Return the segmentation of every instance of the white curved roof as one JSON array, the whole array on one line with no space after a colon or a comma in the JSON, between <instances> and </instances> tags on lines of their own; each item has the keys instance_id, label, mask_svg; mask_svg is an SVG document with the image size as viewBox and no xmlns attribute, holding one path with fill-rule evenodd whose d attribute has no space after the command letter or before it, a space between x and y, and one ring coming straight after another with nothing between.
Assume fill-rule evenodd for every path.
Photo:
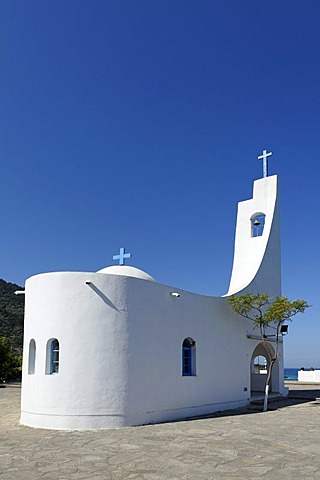
<instances>
[{"instance_id":1,"label":"white curved roof","mask_svg":"<svg viewBox=\"0 0 320 480\"><path fill-rule=\"evenodd\" d=\"M132 277L141 279L145 280L154 281L156 280L153 278L147 273L135 267L124 265L115 265L107 267L106 267L96 272L99 273L117 275Z\"/></svg>"}]
</instances>

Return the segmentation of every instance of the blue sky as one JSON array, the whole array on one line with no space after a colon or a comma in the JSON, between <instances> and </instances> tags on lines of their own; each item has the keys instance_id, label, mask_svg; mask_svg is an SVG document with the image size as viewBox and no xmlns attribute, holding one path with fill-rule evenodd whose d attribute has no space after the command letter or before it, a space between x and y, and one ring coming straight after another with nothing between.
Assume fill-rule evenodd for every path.
<instances>
[{"instance_id":1,"label":"blue sky","mask_svg":"<svg viewBox=\"0 0 320 480\"><path fill-rule=\"evenodd\" d=\"M232 265L237 202L252 197L252 181L262 175L262 162L256 159L265 147L272 151L269 174L279 174L281 189L283 293L292 299L305 298L314 306L305 314L295 318L286 341L286 367L320 367L319 234L320 67L319 60L320 31L319 27L320 5L315 1L205 1L95 0L89 1L57 0L53 2L14 0L0 4L1 103L0 108L1 209L2 225L0 260L2 278L22 285L29 276L45 271L68 270L94 271L113 263L112 256L123 246L134 255L129 263L145 270L161 282L204 294L221 295L227 291Z\"/></svg>"}]
</instances>

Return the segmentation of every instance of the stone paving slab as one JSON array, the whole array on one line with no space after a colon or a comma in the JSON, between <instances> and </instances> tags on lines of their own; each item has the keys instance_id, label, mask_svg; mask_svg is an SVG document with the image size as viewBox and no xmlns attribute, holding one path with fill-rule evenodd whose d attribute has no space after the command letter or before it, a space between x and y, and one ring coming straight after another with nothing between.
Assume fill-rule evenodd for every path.
<instances>
[{"instance_id":1,"label":"stone paving slab","mask_svg":"<svg viewBox=\"0 0 320 480\"><path fill-rule=\"evenodd\" d=\"M315 386L297 388L304 399L309 388L309 400L290 400L279 403L276 410L263 413L245 409L214 415L209 418L115 430L93 431L58 431L29 428L19 425L20 390L15 388L0 389L0 480L70 480L74 479L97 480L221 480L255 480L259 479L274 480L294 480L300 478L304 480L320 480L320 403L312 400L318 390ZM290 394L294 393L294 386L290 386Z\"/></svg>"}]
</instances>

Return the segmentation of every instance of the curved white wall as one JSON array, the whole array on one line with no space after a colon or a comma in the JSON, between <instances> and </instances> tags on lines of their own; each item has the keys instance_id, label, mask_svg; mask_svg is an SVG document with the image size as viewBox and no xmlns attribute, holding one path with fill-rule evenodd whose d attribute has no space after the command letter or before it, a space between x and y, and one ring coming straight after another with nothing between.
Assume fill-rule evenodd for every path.
<instances>
[{"instance_id":1,"label":"curved white wall","mask_svg":"<svg viewBox=\"0 0 320 480\"><path fill-rule=\"evenodd\" d=\"M281 269L280 246L280 219L278 195L278 181L277 176L271 176L254 181L253 198L239 203L238 207L233 266L229 289L226 296L246 291L253 293L266 293L270 295L281 295ZM256 212L261 212L265 214L265 224L262 236L254 237L251 236L251 218Z\"/></svg>"},{"instance_id":2,"label":"curved white wall","mask_svg":"<svg viewBox=\"0 0 320 480\"><path fill-rule=\"evenodd\" d=\"M39 275L28 280L26 287L26 310L21 423L34 427L68 429L99 428L114 428L162 421L207 413L246 405L250 398L250 369L252 353L259 341L247 339L248 329L252 328L251 322L233 315L225 298L206 297L179 290L181 297L172 297L171 292L178 289L157 283L128 277L98 274L64 272ZM182 343L185 337L192 337L196 342L196 376L182 376ZM56 337L60 344L60 369L58 374L45 374L47 340ZM28 348L31 337L35 340L37 350L34 374L28 374ZM85 284L90 279L91 285Z\"/></svg>"},{"instance_id":3,"label":"curved white wall","mask_svg":"<svg viewBox=\"0 0 320 480\"><path fill-rule=\"evenodd\" d=\"M127 312L124 286L126 278L100 274L69 272L36 275L26 281L26 296L22 400L21 423L32 426L54 428L87 428L121 426L125 424L124 411L127 394ZM46 375L46 343L51 338L57 338L60 344L60 370L58 374ZM28 355L29 343L32 338L36 341L35 374L28 374ZM94 278L94 284L88 286L85 282Z\"/></svg>"},{"instance_id":4,"label":"curved white wall","mask_svg":"<svg viewBox=\"0 0 320 480\"><path fill-rule=\"evenodd\" d=\"M26 301L21 423L32 427L70 429L122 427L178 418L246 405L249 391L247 341L245 331L246 322L238 319L231 314L226 299L207 297L181 291L178 299L170 294L177 289L154 282L127 277L94 273L61 272L38 275L29 279L26 284ZM196 376L182 377L182 342L185 337L192 337L196 342ZM60 345L60 368L58 374L46 374L46 343L51 338L58 338ZM37 350L34 374L28 374L28 351L31 338L35 340ZM230 359L230 351L238 352L242 352L235 369Z\"/></svg>"}]
</instances>

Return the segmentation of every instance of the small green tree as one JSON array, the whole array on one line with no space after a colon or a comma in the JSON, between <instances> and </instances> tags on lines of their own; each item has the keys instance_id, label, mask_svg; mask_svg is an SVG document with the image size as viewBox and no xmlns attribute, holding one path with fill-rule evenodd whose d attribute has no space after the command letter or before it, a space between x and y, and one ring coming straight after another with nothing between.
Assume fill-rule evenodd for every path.
<instances>
[{"instance_id":1,"label":"small green tree","mask_svg":"<svg viewBox=\"0 0 320 480\"><path fill-rule=\"evenodd\" d=\"M275 297L275 299L266 294L257 294L247 293L239 296L231 295L228 300L231 307L234 312L252 321L254 328L259 329L262 340L269 358L265 389L265 395L263 411L267 411L269 389L273 367L278 357L279 345L279 340L282 324L287 321L291 321L291 317L299 313L304 313L305 309L309 307L307 301L299 299L291 301L286 297ZM271 350L267 340L270 335L266 335L266 329L270 326L274 328L275 332L274 336L276 344L276 348Z\"/></svg>"},{"instance_id":2,"label":"small green tree","mask_svg":"<svg viewBox=\"0 0 320 480\"><path fill-rule=\"evenodd\" d=\"M14 379L20 376L21 372L21 358L15 354L7 338L3 337L0 337L0 382L9 380Z\"/></svg>"}]
</instances>

